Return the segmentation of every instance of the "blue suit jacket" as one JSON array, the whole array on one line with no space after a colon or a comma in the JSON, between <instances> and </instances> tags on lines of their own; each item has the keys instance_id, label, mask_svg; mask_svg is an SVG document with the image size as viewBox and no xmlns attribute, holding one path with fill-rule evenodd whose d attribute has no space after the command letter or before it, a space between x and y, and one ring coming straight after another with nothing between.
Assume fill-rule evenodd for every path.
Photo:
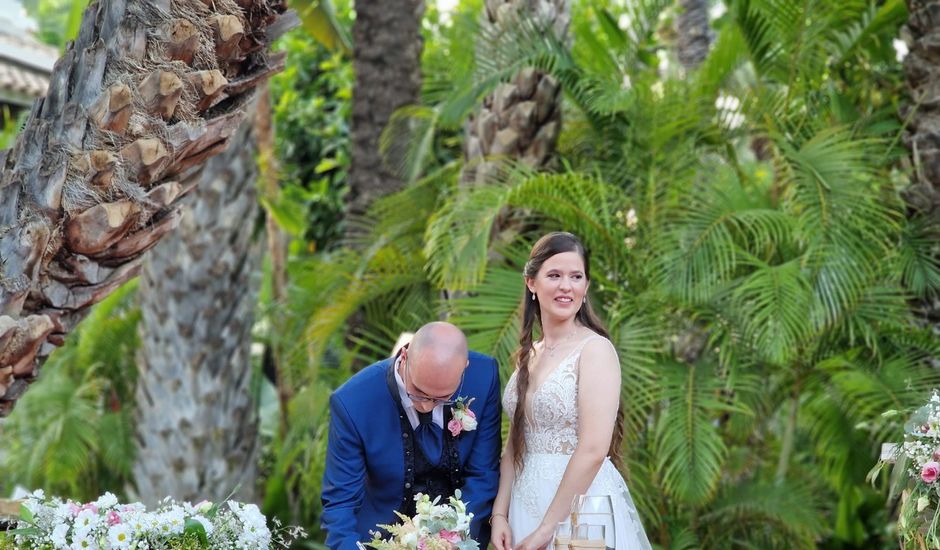
<instances>
[{"instance_id":1,"label":"blue suit jacket","mask_svg":"<svg viewBox=\"0 0 940 550\"><path fill-rule=\"evenodd\" d=\"M393 524L399 521L394 512L400 507L404 492L404 447L398 410L389 390L386 379L387 370L394 367L394 359L387 359L367 367L352 377L332 394L330 401L331 420L321 500L323 505L321 526L327 533L326 543L331 550L356 550L356 541L371 541L369 533L378 524ZM501 406L497 363L493 358L470 351L469 362L459 396L476 399L471 406L478 419L478 429L460 434L456 441L465 482L461 490L463 500L474 515L470 533L485 549L489 541L488 520L497 491L499 472Z\"/></svg>"}]
</instances>

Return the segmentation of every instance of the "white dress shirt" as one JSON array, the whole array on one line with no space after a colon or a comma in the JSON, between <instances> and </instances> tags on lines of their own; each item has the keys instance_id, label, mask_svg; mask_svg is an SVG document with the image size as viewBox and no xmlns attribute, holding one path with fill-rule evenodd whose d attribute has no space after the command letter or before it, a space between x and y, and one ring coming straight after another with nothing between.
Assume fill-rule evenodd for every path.
<instances>
[{"instance_id":1,"label":"white dress shirt","mask_svg":"<svg viewBox=\"0 0 940 550\"><path fill-rule=\"evenodd\" d=\"M402 406L406 414L413 429L416 429L419 423L418 413L414 407L412 400L408 397L406 387L399 371L399 366L401 362L401 356L399 356L394 366L395 372L395 377L397 384ZM432 411L432 422L439 427L443 429L444 421L443 423L444 415L443 405L436 405Z\"/></svg>"}]
</instances>

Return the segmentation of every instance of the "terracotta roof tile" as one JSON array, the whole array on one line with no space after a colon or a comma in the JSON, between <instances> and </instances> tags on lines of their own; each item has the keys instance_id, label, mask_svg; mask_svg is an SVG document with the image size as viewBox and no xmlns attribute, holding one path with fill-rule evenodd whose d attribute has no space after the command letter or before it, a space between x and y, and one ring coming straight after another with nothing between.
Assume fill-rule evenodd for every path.
<instances>
[{"instance_id":1,"label":"terracotta roof tile","mask_svg":"<svg viewBox=\"0 0 940 550\"><path fill-rule=\"evenodd\" d=\"M22 34L14 34L7 30L0 30L0 96L5 92L9 95L35 98L45 95L47 89L52 68L59 54L55 48L41 43L28 35Z\"/></svg>"}]
</instances>

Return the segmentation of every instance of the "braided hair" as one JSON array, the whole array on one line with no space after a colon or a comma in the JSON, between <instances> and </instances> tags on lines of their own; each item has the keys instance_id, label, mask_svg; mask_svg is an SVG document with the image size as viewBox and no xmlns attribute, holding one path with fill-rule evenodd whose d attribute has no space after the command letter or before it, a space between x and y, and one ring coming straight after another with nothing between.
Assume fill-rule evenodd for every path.
<instances>
[{"instance_id":1,"label":"braided hair","mask_svg":"<svg viewBox=\"0 0 940 550\"><path fill-rule=\"evenodd\" d=\"M525 412L525 400L530 380L529 363L534 350L533 332L536 324L542 330L541 313L537 297L526 289L523 307L522 327L519 342L519 348L514 358L517 368L516 381L517 403L512 420L512 426L509 437L513 450L513 461L517 471L522 469L526 447L524 430ZM579 254L584 264L585 278L590 281L589 253L575 235L565 232L553 232L543 236L535 243L523 271L524 278L534 279L544 263L550 258L560 253L575 252ZM586 299L576 314L576 322L607 338L609 334L602 322L594 312L589 300ZM609 453L611 460L618 469L622 467L621 446L624 426L623 415L623 406L618 407L616 425L612 435Z\"/></svg>"}]
</instances>

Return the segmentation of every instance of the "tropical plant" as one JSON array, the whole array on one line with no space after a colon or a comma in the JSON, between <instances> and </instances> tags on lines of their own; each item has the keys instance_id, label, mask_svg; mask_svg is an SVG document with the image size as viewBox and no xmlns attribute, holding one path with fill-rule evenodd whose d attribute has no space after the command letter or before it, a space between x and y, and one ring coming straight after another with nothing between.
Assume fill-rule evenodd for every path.
<instances>
[{"instance_id":1,"label":"tropical plant","mask_svg":"<svg viewBox=\"0 0 940 550\"><path fill-rule=\"evenodd\" d=\"M936 292L937 263L918 262L920 287L910 286L911 258L929 258L929 239L909 238L914 227L904 216L896 102L901 76L890 44L906 16L902 3L737 1L716 25L717 39L699 68L681 79L663 66L672 61L656 42L660 16L669 3L649 0L623 8L575 10L571 51L524 19L510 32L486 36L474 79L483 89L532 66L558 80L568 100L559 148L564 169L549 175L511 164L471 189L458 187L459 164L439 170L376 205L365 252L322 257L319 272L331 273L306 329L313 369L330 364L323 351L337 344L346 319L356 311L381 311L364 332L400 322L411 312L445 312L468 332L474 349L498 356L505 372L516 335L522 284L518 274L529 243L545 231L562 228L578 234L593 252L593 301L602 305L623 365L628 477L649 534L664 547L756 548L867 547L886 541L885 486L870 488L864 480L882 441L898 437L902 426L879 413L917 404L940 379L925 359L940 350L929 332L912 325L907 300ZM507 211L519 221L511 239L491 229ZM435 288L467 292L458 300L439 302ZM884 94L855 82L881 82Z\"/></svg>"},{"instance_id":2,"label":"tropical plant","mask_svg":"<svg viewBox=\"0 0 940 550\"><path fill-rule=\"evenodd\" d=\"M66 494L81 500L93 499L107 490L120 490L130 481L135 449L133 424L134 416L134 392L137 376L133 357L138 346L137 327L140 317L135 298L137 283L133 281L118 290L94 308L79 328L70 335L62 349L51 357L42 382L21 399L17 413L1 422L0 435L5 447L0 455L0 494L9 495L19 486L45 490L51 493Z\"/></svg>"}]
</instances>

